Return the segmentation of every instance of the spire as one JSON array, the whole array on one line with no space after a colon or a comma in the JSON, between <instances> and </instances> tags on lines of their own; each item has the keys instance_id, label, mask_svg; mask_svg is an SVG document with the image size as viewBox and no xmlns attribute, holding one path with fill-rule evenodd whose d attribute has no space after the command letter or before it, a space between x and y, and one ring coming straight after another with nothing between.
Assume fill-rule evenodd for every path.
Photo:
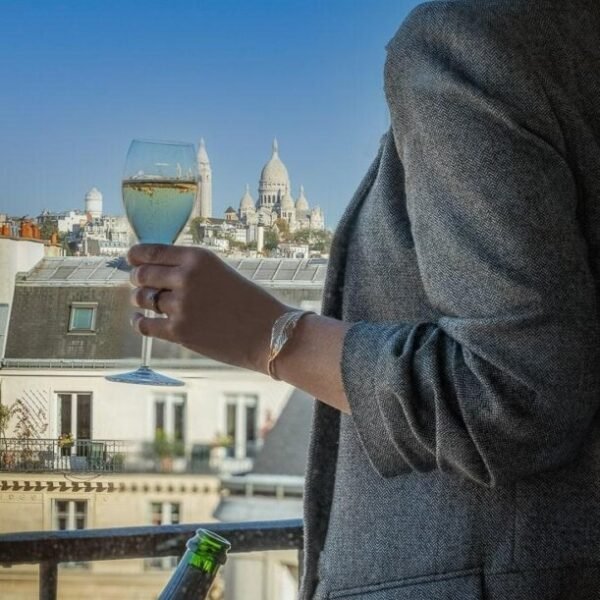
<instances>
[{"instance_id":1,"label":"spire","mask_svg":"<svg viewBox=\"0 0 600 600\"><path fill-rule=\"evenodd\" d=\"M278 143L276 138L273 139L272 149L273 155L277 155L278 153Z\"/></svg>"},{"instance_id":2,"label":"spire","mask_svg":"<svg viewBox=\"0 0 600 600\"><path fill-rule=\"evenodd\" d=\"M246 193L250 194L248 193L250 193L249 187L249 185L247 182L246 184L246 191L245 189Z\"/></svg>"},{"instance_id":3,"label":"spire","mask_svg":"<svg viewBox=\"0 0 600 600\"><path fill-rule=\"evenodd\" d=\"M201 138L199 145L197 156L198 162L200 164L209 164L209 160L204 139L205 138Z\"/></svg>"},{"instance_id":4,"label":"spire","mask_svg":"<svg viewBox=\"0 0 600 600\"><path fill-rule=\"evenodd\" d=\"M304 196L304 187L301 183L300 188L300 195L303 196Z\"/></svg>"}]
</instances>

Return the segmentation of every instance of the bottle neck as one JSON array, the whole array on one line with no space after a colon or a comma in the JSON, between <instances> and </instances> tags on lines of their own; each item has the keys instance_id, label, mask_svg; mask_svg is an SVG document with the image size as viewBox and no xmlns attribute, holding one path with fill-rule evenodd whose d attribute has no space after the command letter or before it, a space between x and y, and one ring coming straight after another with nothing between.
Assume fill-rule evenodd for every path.
<instances>
[{"instance_id":1,"label":"bottle neck","mask_svg":"<svg viewBox=\"0 0 600 600\"><path fill-rule=\"evenodd\" d=\"M228 541L214 533L203 529L199 529L194 537L189 540L186 545L188 550L186 554L185 562L190 565L198 569L211 574L216 572L221 565L225 563L227 556L227 552L231 547Z\"/></svg>"}]
</instances>

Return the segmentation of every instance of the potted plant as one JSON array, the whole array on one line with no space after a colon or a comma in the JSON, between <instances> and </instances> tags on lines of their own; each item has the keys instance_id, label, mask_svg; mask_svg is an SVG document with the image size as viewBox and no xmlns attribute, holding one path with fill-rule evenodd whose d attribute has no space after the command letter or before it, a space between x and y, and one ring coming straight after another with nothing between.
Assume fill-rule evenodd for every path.
<instances>
[{"instance_id":1,"label":"potted plant","mask_svg":"<svg viewBox=\"0 0 600 600\"><path fill-rule=\"evenodd\" d=\"M223 460L232 455L232 451L234 446L234 441L232 437L228 435L217 433L211 443L211 448L209 464L213 468L218 469Z\"/></svg>"},{"instance_id":2,"label":"potted plant","mask_svg":"<svg viewBox=\"0 0 600 600\"><path fill-rule=\"evenodd\" d=\"M15 405L8 406L2 403L0 397L0 466L8 469L9 471L14 465L14 453L9 449L9 445L6 436L10 420L15 413Z\"/></svg>"},{"instance_id":3,"label":"potted plant","mask_svg":"<svg viewBox=\"0 0 600 600\"><path fill-rule=\"evenodd\" d=\"M64 449L71 449L75 442L74 438L72 433L61 433L58 439L58 444L59 448Z\"/></svg>"},{"instance_id":4,"label":"potted plant","mask_svg":"<svg viewBox=\"0 0 600 600\"><path fill-rule=\"evenodd\" d=\"M155 437L153 445L154 456L159 460L160 471L165 471L169 472L172 471L173 465L173 445L166 434L162 429L157 429L155 433Z\"/></svg>"}]
</instances>

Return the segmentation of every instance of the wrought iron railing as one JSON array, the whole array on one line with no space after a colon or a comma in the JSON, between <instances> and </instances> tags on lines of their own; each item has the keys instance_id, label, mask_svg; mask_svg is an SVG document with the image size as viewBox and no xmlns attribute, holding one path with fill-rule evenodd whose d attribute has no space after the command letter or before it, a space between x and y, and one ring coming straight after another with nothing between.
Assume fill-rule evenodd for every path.
<instances>
[{"instance_id":1,"label":"wrought iron railing","mask_svg":"<svg viewBox=\"0 0 600 600\"><path fill-rule=\"evenodd\" d=\"M165 453L164 448L151 441L101 440L93 439L74 439L71 444L55 439L36 439L0 438L0 472L52 472L79 471L99 473L104 472L160 473L180 472L202 474L236 473L250 471L259 444L248 442L246 446L246 457L236 458L233 448L215 448L210 444L194 443L178 452Z\"/></svg>"},{"instance_id":2,"label":"wrought iron railing","mask_svg":"<svg viewBox=\"0 0 600 600\"><path fill-rule=\"evenodd\" d=\"M116 440L75 440L71 443L67 443L54 439L34 439L0 438L0 471L17 472L81 471L94 472L123 472L128 446L127 442Z\"/></svg>"},{"instance_id":3,"label":"wrought iron railing","mask_svg":"<svg viewBox=\"0 0 600 600\"><path fill-rule=\"evenodd\" d=\"M20 564L39 564L39 600L56 600L57 592L58 564L64 562L79 562L153 557L180 556L185 548L185 543L199 527L207 528L227 538L232 543L232 552L239 553L255 551L284 550L294 549L298 551L298 560L300 573L302 568L302 555L303 533L301 519L239 523L220 523L82 530L72 531L52 531L17 533L0 536L0 565L9 566Z\"/></svg>"}]
</instances>

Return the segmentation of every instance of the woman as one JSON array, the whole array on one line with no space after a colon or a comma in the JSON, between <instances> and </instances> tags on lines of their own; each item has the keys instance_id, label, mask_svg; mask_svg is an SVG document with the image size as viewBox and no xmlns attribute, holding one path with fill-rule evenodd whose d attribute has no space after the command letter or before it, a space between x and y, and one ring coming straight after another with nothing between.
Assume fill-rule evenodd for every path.
<instances>
[{"instance_id":1,"label":"woman","mask_svg":"<svg viewBox=\"0 0 600 600\"><path fill-rule=\"evenodd\" d=\"M388 46L384 85L392 123L376 159L337 228L326 284L323 316L304 315L279 354L268 366L272 325L289 309L237 274L211 254L199 249L139 246L132 249L134 303L149 308L160 289L159 306L169 319L136 319L138 331L177 342L215 359L277 376L317 397L305 493L306 560L301 598L555 600L600 598L600 440L597 410L600 393L597 289L600 263L600 6L592 1L465 0L422 4L410 15Z\"/></svg>"}]
</instances>

